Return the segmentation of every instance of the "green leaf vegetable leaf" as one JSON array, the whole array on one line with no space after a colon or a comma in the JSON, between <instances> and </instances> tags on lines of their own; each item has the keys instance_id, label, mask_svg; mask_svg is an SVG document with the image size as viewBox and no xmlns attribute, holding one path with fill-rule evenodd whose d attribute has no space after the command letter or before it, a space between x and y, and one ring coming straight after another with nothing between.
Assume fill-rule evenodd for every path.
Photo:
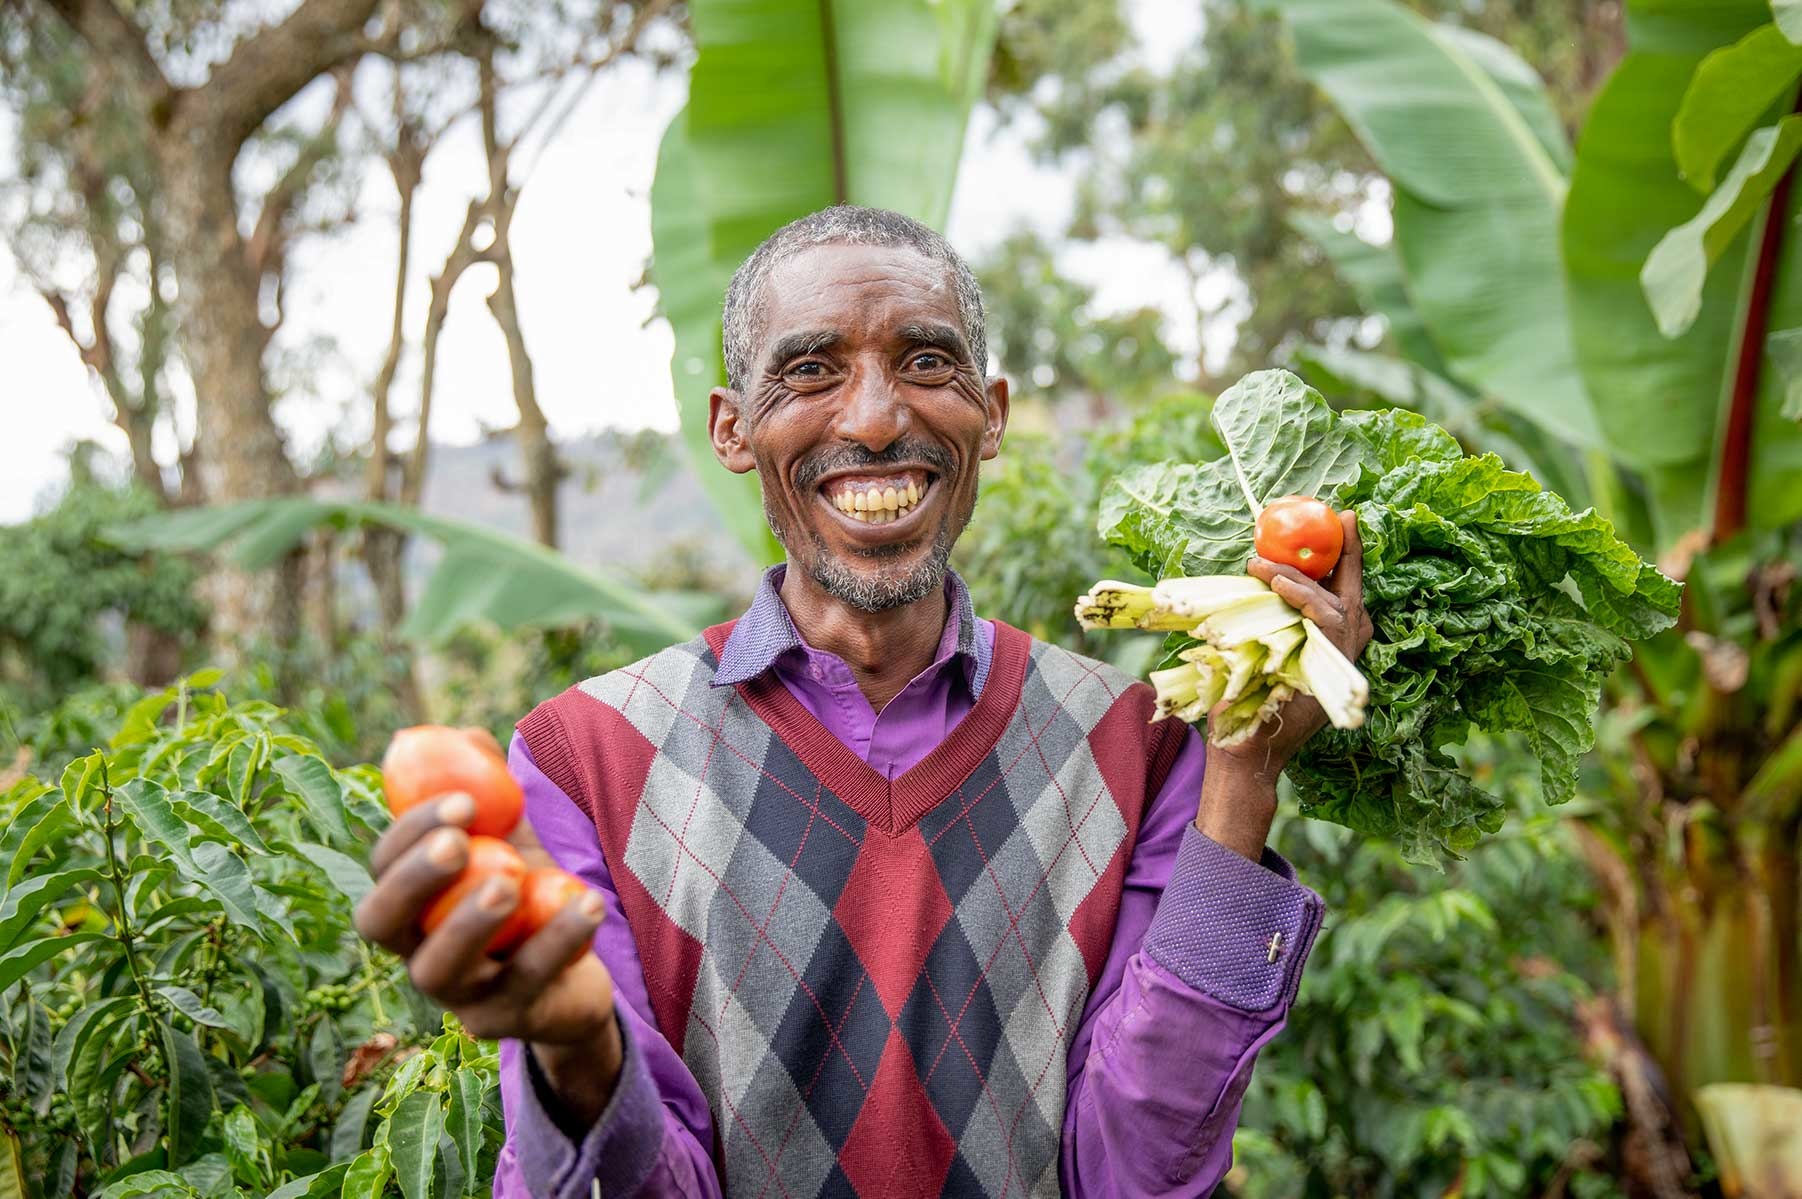
<instances>
[{"instance_id":1,"label":"green leaf vegetable leaf","mask_svg":"<svg viewBox=\"0 0 1802 1199\"><path fill-rule=\"evenodd\" d=\"M1333 503L1369 466L1367 444L1351 429L1340 425L1316 392L1287 371L1262 371L1247 376L1218 397L1211 419L1226 448L1226 455L1205 464L1159 463L1130 470L1113 481L1102 495L1100 534L1140 557L1140 565L1153 574L1238 574L1251 554L1255 516L1266 502L1290 494L1313 495ZM1157 546L1157 558L1142 553L1148 546Z\"/></svg>"},{"instance_id":2,"label":"green leaf vegetable leaf","mask_svg":"<svg viewBox=\"0 0 1802 1199\"><path fill-rule=\"evenodd\" d=\"M1574 795L1577 759L1591 747L1602 680L1629 655L1626 643L1674 624L1681 589L1639 558L1594 511L1578 511L1493 455L1466 458L1454 439L1416 414L1396 410L1335 415L1316 393L1285 372L1259 372L1224 393L1214 408L1225 441L1245 451L1232 462L1158 464L1130 472L1110 487L1103 502L1102 533L1152 574L1240 574L1251 547L1250 493L1260 499L1295 490L1357 511L1364 558L1364 593L1376 633L1357 664L1370 686L1364 727L1323 729L1288 767L1304 813L1398 842L1410 859L1429 863L1460 854L1501 824L1503 803L1467 778L1447 750L1474 730L1519 734L1539 761L1545 800L1562 803ZM1109 600L1108 618L1118 626L1146 619L1123 595ZM1196 661L1194 640L1177 641L1165 662Z\"/></svg>"}]
</instances>

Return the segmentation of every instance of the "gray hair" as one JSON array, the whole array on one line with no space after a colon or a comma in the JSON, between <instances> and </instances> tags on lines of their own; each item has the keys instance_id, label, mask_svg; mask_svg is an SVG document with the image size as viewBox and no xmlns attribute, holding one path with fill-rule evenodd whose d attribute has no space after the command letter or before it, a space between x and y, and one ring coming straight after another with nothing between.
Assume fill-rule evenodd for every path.
<instances>
[{"instance_id":1,"label":"gray hair","mask_svg":"<svg viewBox=\"0 0 1802 1199\"><path fill-rule=\"evenodd\" d=\"M984 308L979 285L966 262L939 233L910 217L885 209L836 204L787 224L768 237L736 271L726 291L723 316L723 347L729 387L742 392L751 374L753 353L764 331L763 289L772 270L783 261L809 248L837 244L907 248L945 266L951 277L963 332L977 370L986 375L987 361Z\"/></svg>"}]
</instances>

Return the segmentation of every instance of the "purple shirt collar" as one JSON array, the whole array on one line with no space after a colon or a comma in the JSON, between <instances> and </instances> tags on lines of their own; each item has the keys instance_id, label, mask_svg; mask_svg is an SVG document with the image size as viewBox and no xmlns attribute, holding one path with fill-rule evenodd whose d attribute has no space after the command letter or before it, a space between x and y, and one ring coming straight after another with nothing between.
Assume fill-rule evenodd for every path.
<instances>
[{"instance_id":1,"label":"purple shirt collar","mask_svg":"<svg viewBox=\"0 0 1802 1199\"><path fill-rule=\"evenodd\" d=\"M712 685L716 686L734 685L751 680L771 668L784 654L807 647L779 595L787 564L778 564L765 570L750 608L738 620L722 649ZM937 656L941 660L954 656L963 668L973 698L979 697L990 666L991 648L978 633L977 622L967 587L955 571L947 571L945 583L948 615Z\"/></svg>"}]
</instances>

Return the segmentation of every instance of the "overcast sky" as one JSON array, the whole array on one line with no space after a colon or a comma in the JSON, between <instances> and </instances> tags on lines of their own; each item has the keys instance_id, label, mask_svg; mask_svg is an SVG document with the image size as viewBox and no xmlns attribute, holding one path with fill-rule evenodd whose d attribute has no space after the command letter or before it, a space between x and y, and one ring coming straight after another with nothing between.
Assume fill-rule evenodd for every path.
<instances>
[{"instance_id":1,"label":"overcast sky","mask_svg":"<svg viewBox=\"0 0 1802 1199\"><path fill-rule=\"evenodd\" d=\"M513 228L519 304L540 398L557 436L568 437L607 427L674 429L676 417L669 376L671 336L662 320L648 321L655 297L648 289L633 290L650 249L648 193L661 131L683 101L687 81L678 71L659 78L635 62L605 75L547 150L525 188ZM368 172L358 204L360 221L341 235L304 241L292 257L284 339L291 345L331 344L315 372L315 398L285 400L277 414L297 451L318 446L333 430L354 438L367 429L366 388L386 347L395 257L392 185L380 169ZM51 494L65 473L60 455L77 438L124 448L104 398L40 298L22 280L10 255L0 247L0 495L0 524L25 519ZM960 250L974 258L1020 223L1053 229L1069 210L1073 185L1064 174L1032 167L1017 132L997 132L988 113L979 109L971 123L948 233ZM492 285L491 267L472 270L455 293L443 340L431 432L438 441L465 442L514 420L505 345L483 302ZM466 125L432 153L415 205L413 311L407 324L415 340L424 320L425 278L441 264L483 172L476 130ZM1065 269L1097 285L1102 308L1129 308L1151 302L1182 313L1185 283L1156 249L1115 242L1066 254ZM1161 67L1196 34L1199 6L1179 0L1132 0L1145 57ZM11 174L13 133L0 115L0 173ZM412 410L416 375L397 382L397 409ZM1191 322L1171 322L1172 344L1193 351Z\"/></svg>"}]
</instances>

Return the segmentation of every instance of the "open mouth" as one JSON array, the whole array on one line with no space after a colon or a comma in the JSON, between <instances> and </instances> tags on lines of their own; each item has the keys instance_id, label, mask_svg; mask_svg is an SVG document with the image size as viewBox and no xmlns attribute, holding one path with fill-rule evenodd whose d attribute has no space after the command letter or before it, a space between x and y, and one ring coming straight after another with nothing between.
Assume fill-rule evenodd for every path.
<instances>
[{"instance_id":1,"label":"open mouth","mask_svg":"<svg viewBox=\"0 0 1802 1199\"><path fill-rule=\"evenodd\" d=\"M819 489L822 499L846 520L856 524L882 526L906 521L926 506L936 481L936 475L924 469L912 468L883 474L843 475L826 480Z\"/></svg>"}]
</instances>

